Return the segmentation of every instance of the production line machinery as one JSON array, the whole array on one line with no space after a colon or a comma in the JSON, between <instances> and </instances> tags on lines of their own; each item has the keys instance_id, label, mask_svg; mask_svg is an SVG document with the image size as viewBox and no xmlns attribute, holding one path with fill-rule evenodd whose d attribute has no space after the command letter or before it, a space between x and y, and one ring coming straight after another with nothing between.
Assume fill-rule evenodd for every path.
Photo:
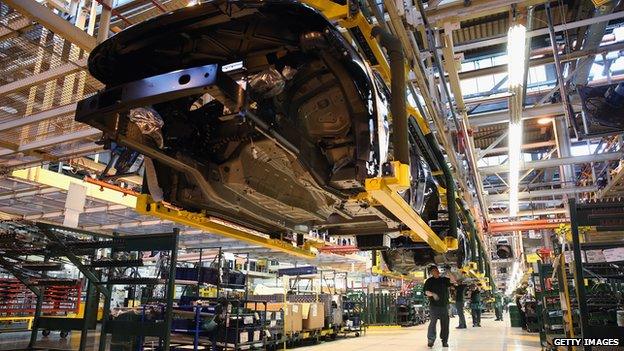
<instances>
[{"instance_id":1,"label":"production line machinery","mask_svg":"<svg viewBox=\"0 0 624 351\"><path fill-rule=\"evenodd\" d=\"M402 276L434 262L463 268L479 259L478 269L487 275L487 265L472 217L457 200L453 178L425 118L406 102L405 79L406 63L400 42L379 27L372 27L356 2L350 1L343 5L324 0L301 1L216 1L185 8L129 28L96 47L89 57L89 72L106 85L106 89L78 103L76 119L104 131L104 145L118 153L115 177L127 171L133 160L143 154L146 169L143 193L137 202L136 211L303 257L314 258L316 243L306 239L309 230L325 230L331 235L355 235L360 250L380 249L387 269ZM294 242L283 241L283 237L295 237Z\"/></svg>"}]
</instances>

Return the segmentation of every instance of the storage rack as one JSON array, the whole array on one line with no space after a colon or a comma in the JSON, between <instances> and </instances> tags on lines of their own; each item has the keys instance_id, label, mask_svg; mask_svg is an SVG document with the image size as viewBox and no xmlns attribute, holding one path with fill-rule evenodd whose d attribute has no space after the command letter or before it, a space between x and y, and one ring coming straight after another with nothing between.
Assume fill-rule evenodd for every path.
<instances>
[{"instance_id":1,"label":"storage rack","mask_svg":"<svg viewBox=\"0 0 624 351\"><path fill-rule=\"evenodd\" d=\"M94 281L105 297L99 346L99 351L106 350L107 335L112 334L112 340L135 340L139 350L143 350L143 346L146 337L155 337L159 339L158 344L161 349L168 350L170 345L170 331L172 320L173 304L179 233L178 229L174 228L172 233L166 233L122 236L115 234L107 248L110 248L110 257L106 259L94 260L85 268L93 270L91 276L103 276L107 279ZM147 286L146 292L149 296L142 296L141 316L140 320L126 320L110 319L111 301L111 292L114 285ZM158 252L160 258L155 277L140 277L135 274L131 277L125 277L125 270L143 266L143 252ZM158 284L164 286L162 296L158 297L153 296L154 288ZM147 307L153 308L157 312L149 317L146 312ZM96 272L106 268L106 272Z\"/></svg>"},{"instance_id":2,"label":"storage rack","mask_svg":"<svg viewBox=\"0 0 624 351\"><path fill-rule=\"evenodd\" d=\"M334 306L331 294L276 294L272 295L255 295L250 297L250 301L263 301L269 303L279 304L294 303L298 304L313 303L322 303L325 317L323 328L307 329L303 329L299 331L285 331L283 325L279 331L283 334L281 341L276 342L277 345L285 344L288 346L293 346L307 341L317 342L323 339L334 340L339 333L343 333L343 327L344 325L342 315L337 322L334 318L338 313L342 314L344 301L338 305Z\"/></svg>"},{"instance_id":3,"label":"storage rack","mask_svg":"<svg viewBox=\"0 0 624 351\"><path fill-rule=\"evenodd\" d=\"M425 323L428 318L428 310L424 304L428 304L428 300L424 298L423 288L422 284L410 283L397 298L396 302L397 314L397 324L404 326L411 326Z\"/></svg>"},{"instance_id":4,"label":"storage rack","mask_svg":"<svg viewBox=\"0 0 624 351\"><path fill-rule=\"evenodd\" d=\"M237 350L250 347L263 347L274 342L267 337L262 331L267 330L274 330L275 325L265 328L271 321L267 322L266 302L260 301L249 301L247 292L248 270L241 272L236 270L236 265L228 266L220 246L196 248L199 252L197 261L187 262L181 261L180 263L193 263L193 267L184 267L176 270L175 285L184 285L183 294L179 300L179 304L174 313L177 317L171 332L177 334L192 335L193 350L198 350L203 337L207 337L220 348L227 350ZM234 312L228 310L223 317L227 322L222 329L226 333L216 334L207 333L201 324L208 318L214 318L220 302L226 302ZM214 288L214 296L200 296L199 291L202 286L209 286ZM245 260L244 267L249 267L249 254L244 254ZM246 342L240 333L245 331L249 332ZM264 303L264 310L258 309L256 305ZM240 323L240 320L253 320L253 323ZM248 309L247 303L254 305L254 309ZM204 266L205 262L210 262L211 267ZM188 294L190 286L196 289ZM261 313L256 318L256 310ZM230 327L231 323L235 324L235 328ZM216 254L209 253L216 250Z\"/></svg>"},{"instance_id":5,"label":"storage rack","mask_svg":"<svg viewBox=\"0 0 624 351\"><path fill-rule=\"evenodd\" d=\"M540 327L540 341L543 347L552 350L557 350L552 339L559 338L574 337L579 334L580 330L578 323L579 316L576 307L576 300L570 298L570 292L573 288L573 279L568 267L566 265L564 256L560 254L553 260L556 264L537 262L538 271L532 274L535 290L535 295L538 302L538 315Z\"/></svg>"},{"instance_id":6,"label":"storage rack","mask_svg":"<svg viewBox=\"0 0 624 351\"><path fill-rule=\"evenodd\" d=\"M143 338L147 336L159 336L162 347L168 350L173 294L173 279L166 279L175 275L175 265L177 252L178 230L174 229L173 233L124 236L117 235L111 236L61 226L48 223L36 223L24 221L6 221L1 223L3 232L0 260L0 266L15 277L37 296L29 348L34 348L39 329L68 331L73 330L81 330L79 350L85 350L88 330L94 330L96 325L97 310L100 294L104 296L104 306L99 351L106 348L107 334L122 334L131 337ZM43 316L44 286L49 285L57 285L68 280L47 278L48 270L41 266L35 266L34 262L48 264L55 260L61 259L70 261L82 274L86 279L87 289L84 314L82 318L65 318L54 316ZM163 320L134 322L109 320L111 291L112 286L117 284L122 285L146 285L167 284L166 292L164 298L167 302L163 310ZM145 251L159 251L166 254L169 268L161 271L161 278L123 277L125 268L142 266L141 253ZM111 256L106 259L99 259L98 252L105 249L110 249ZM117 253L136 252L137 258L129 259ZM27 266L39 269L39 274L23 268ZM31 261L38 256L41 261Z\"/></svg>"},{"instance_id":7,"label":"storage rack","mask_svg":"<svg viewBox=\"0 0 624 351\"><path fill-rule=\"evenodd\" d=\"M610 260L609 264L595 264L586 259L588 250L599 250L620 249L624 247L624 242L621 238L624 234L624 203L618 200L604 200L585 203L577 203L575 199L570 199L569 203L571 222L572 248L574 259L574 273L575 291L580 315L584 317L580 319L580 329L582 338L609 338L624 335L624 327L615 324L615 317L618 301L614 298L616 291L622 291L622 283L624 276L621 272L624 265L624 258L620 259ZM608 235L613 237L613 234L619 235L617 241L605 241L603 237ZM584 346L584 350L591 350L593 346ZM613 271L612 266L618 267Z\"/></svg>"},{"instance_id":8,"label":"storage rack","mask_svg":"<svg viewBox=\"0 0 624 351\"><path fill-rule=\"evenodd\" d=\"M83 351L86 341L87 330L95 329L96 313L88 313L93 311L98 302L94 284L87 282L87 290L85 302L85 312L83 318L74 318L54 316L43 316L46 287L63 284L75 284L75 280L47 278L48 273L62 268L57 264L65 259L71 261L76 259L76 255L90 256L95 253L95 248L103 237L98 234L42 223L35 223L24 221L2 221L0 225L2 229L2 236L0 242L0 266L7 272L11 274L36 296L35 306L32 316L31 338L29 344L29 349L34 347L39 329L48 330L59 330L64 334L71 330L81 330L80 346ZM82 264L78 268L84 274ZM52 267L56 261L56 267Z\"/></svg>"},{"instance_id":9,"label":"storage rack","mask_svg":"<svg viewBox=\"0 0 624 351\"><path fill-rule=\"evenodd\" d=\"M215 318L219 313L220 302L215 299L202 300L200 305L186 306L178 306L174 312L175 318L171 331L175 333L190 336L190 342L185 342L185 338L175 337L176 344L185 345L192 345L193 350L198 350L206 345L218 347L224 350L238 350L250 347L259 348L264 348L272 344L275 340L269 340L265 333L267 311L259 312L260 308L246 308L247 304L255 305L262 302L246 302L242 300L231 301L223 314L223 318L226 322L221 325L216 324ZM211 325L212 329L206 330L205 324ZM239 307L233 307L232 303Z\"/></svg>"},{"instance_id":10,"label":"storage rack","mask_svg":"<svg viewBox=\"0 0 624 351\"><path fill-rule=\"evenodd\" d=\"M196 261L188 262L181 261L180 263L193 263L193 267L180 267L176 275L175 284L185 286L184 293L185 300L181 303L187 303L195 299L203 298L199 294L201 287L209 287L214 289L214 296L202 296L205 297L215 297L247 299L247 284L249 280L249 269L241 270L237 270L235 265L227 266L228 262L223 258L224 254L221 247L203 247L198 249L199 254ZM190 286L195 288L194 296L189 296L186 292ZM243 254L245 259L244 267L249 267L249 254ZM209 255L208 253L216 250L216 254ZM209 267L204 266L207 262L211 263ZM231 292L237 292L236 296L232 296Z\"/></svg>"},{"instance_id":11,"label":"storage rack","mask_svg":"<svg viewBox=\"0 0 624 351\"><path fill-rule=\"evenodd\" d=\"M25 316L35 312L37 296L27 288L17 279L0 279L0 317L10 317ZM44 296L42 307L42 313L49 314L57 314L78 313L81 300L82 282L79 280L68 280L66 285L52 285L46 286L43 292Z\"/></svg>"},{"instance_id":12,"label":"storage rack","mask_svg":"<svg viewBox=\"0 0 624 351\"><path fill-rule=\"evenodd\" d=\"M414 284L412 287L412 291L411 295L412 297L412 301L415 307L416 317L419 325L420 324L424 323L429 320L429 301L424 293L423 289L424 285L422 284Z\"/></svg>"},{"instance_id":13,"label":"storage rack","mask_svg":"<svg viewBox=\"0 0 624 351\"><path fill-rule=\"evenodd\" d=\"M366 293L361 290L355 290L351 289L347 291L343 301L343 322L344 326L341 331L345 334L353 333L358 336L365 332L366 325L365 320L365 313L367 300Z\"/></svg>"},{"instance_id":14,"label":"storage rack","mask_svg":"<svg viewBox=\"0 0 624 351\"><path fill-rule=\"evenodd\" d=\"M387 288L375 288L374 292L367 295L366 321L367 325L397 325L397 301L398 291Z\"/></svg>"},{"instance_id":15,"label":"storage rack","mask_svg":"<svg viewBox=\"0 0 624 351\"><path fill-rule=\"evenodd\" d=\"M267 305L268 301L264 300L256 300L252 297L247 303L255 303L255 309L257 312L257 303L262 303L264 310L260 312L260 317L263 334L262 341L263 339L263 346L267 349L272 350L276 350L280 348L286 340L285 341L286 336L284 330L284 310L276 311L267 311Z\"/></svg>"}]
</instances>

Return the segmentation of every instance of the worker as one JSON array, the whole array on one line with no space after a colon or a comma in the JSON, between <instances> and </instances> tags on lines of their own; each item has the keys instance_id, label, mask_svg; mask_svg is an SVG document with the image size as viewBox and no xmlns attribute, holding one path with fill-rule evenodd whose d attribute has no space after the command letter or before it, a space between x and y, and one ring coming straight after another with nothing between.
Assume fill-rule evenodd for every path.
<instances>
[{"instance_id":1,"label":"worker","mask_svg":"<svg viewBox=\"0 0 624 351\"><path fill-rule=\"evenodd\" d=\"M481 327L480 323L481 319L481 292L478 285L471 285L470 305L473 323L473 327Z\"/></svg>"},{"instance_id":2,"label":"worker","mask_svg":"<svg viewBox=\"0 0 624 351\"><path fill-rule=\"evenodd\" d=\"M464 311L464 297L467 285L461 283L456 286L455 291L455 305L459 319L459 325L455 328L459 329L463 329L467 328L466 323Z\"/></svg>"},{"instance_id":3,"label":"worker","mask_svg":"<svg viewBox=\"0 0 624 351\"><path fill-rule=\"evenodd\" d=\"M442 277L437 266L433 265L428 268L430 277L425 281L423 289L425 294L429 298L430 314L430 323L428 329L428 348L433 347L436 337L436 328L438 319L441 326L440 337L443 347L448 347L449 327L449 288L455 281L454 276L446 277Z\"/></svg>"},{"instance_id":4,"label":"worker","mask_svg":"<svg viewBox=\"0 0 624 351\"><path fill-rule=\"evenodd\" d=\"M494 301L495 317L496 315L495 321L502 321L503 319L503 314L504 296L503 294L502 289L494 293Z\"/></svg>"},{"instance_id":5,"label":"worker","mask_svg":"<svg viewBox=\"0 0 624 351\"><path fill-rule=\"evenodd\" d=\"M526 317L524 309L523 302L524 291L520 288L519 287L516 291L515 302L518 309L518 311L520 319L520 324L523 330L527 329Z\"/></svg>"}]
</instances>

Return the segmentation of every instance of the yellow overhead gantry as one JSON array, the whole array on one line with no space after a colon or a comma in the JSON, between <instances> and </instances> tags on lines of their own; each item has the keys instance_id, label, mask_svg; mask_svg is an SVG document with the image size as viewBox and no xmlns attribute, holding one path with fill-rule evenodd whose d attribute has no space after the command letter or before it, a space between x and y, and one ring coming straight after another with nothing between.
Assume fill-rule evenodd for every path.
<instances>
[{"instance_id":1,"label":"yellow overhead gantry","mask_svg":"<svg viewBox=\"0 0 624 351\"><path fill-rule=\"evenodd\" d=\"M415 271L408 274L403 274L395 272L390 271L384 268L381 263L381 255L379 251L375 251L375 264L371 267L371 272L373 275L387 277L393 279L407 281L411 281L424 280L424 271Z\"/></svg>"},{"instance_id":2,"label":"yellow overhead gantry","mask_svg":"<svg viewBox=\"0 0 624 351\"><path fill-rule=\"evenodd\" d=\"M49 187L58 191L68 191L73 183L86 188L86 196L111 203L135 209L139 214L148 215L192 227L214 234L236 239L243 242L264 247L294 256L308 259L316 257L315 247L321 245L315 241L308 241L302 248L294 246L286 242L256 234L232 224L217 220L203 214L180 210L161 202L154 202L149 195L134 196L112 188L105 188L78 178L71 177L60 173L47 170L41 167L34 167L26 169L16 170L10 174L15 178ZM46 192L39 189L33 191L33 195Z\"/></svg>"},{"instance_id":3,"label":"yellow overhead gantry","mask_svg":"<svg viewBox=\"0 0 624 351\"><path fill-rule=\"evenodd\" d=\"M238 240L288 254L294 256L304 258L314 258L316 253L309 244L302 248L296 247L284 241L270 238L250 232L233 224L227 223L202 213L193 212L177 209L162 202L154 202L149 195L139 195L137 199L136 211L141 214L153 216L199 229L206 232Z\"/></svg>"}]
</instances>

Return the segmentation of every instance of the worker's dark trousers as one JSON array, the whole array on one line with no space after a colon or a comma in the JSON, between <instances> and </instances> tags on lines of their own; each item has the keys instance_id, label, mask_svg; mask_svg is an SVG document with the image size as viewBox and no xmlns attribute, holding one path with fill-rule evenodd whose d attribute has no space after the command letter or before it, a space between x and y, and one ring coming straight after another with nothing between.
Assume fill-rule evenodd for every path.
<instances>
[{"instance_id":1,"label":"worker's dark trousers","mask_svg":"<svg viewBox=\"0 0 624 351\"><path fill-rule=\"evenodd\" d=\"M524 312L525 311L520 310L519 314L520 320L520 322L522 329L526 330L527 328L526 316Z\"/></svg>"},{"instance_id":2,"label":"worker's dark trousers","mask_svg":"<svg viewBox=\"0 0 624 351\"><path fill-rule=\"evenodd\" d=\"M457 312L459 319L459 323L458 327L464 328L466 327L466 323L464 311L464 302L462 301L457 301L455 304Z\"/></svg>"},{"instance_id":3,"label":"worker's dark trousers","mask_svg":"<svg viewBox=\"0 0 624 351\"><path fill-rule=\"evenodd\" d=\"M441 325L440 338L444 344L448 341L449 331L449 321L448 306L430 306L430 323L428 329L428 342L434 342L436 338L436 329L437 321L439 320Z\"/></svg>"},{"instance_id":4,"label":"worker's dark trousers","mask_svg":"<svg viewBox=\"0 0 624 351\"><path fill-rule=\"evenodd\" d=\"M473 323L473 326L480 326L481 316L481 310L480 306L471 306L471 311Z\"/></svg>"},{"instance_id":5,"label":"worker's dark trousers","mask_svg":"<svg viewBox=\"0 0 624 351\"><path fill-rule=\"evenodd\" d=\"M495 306L495 311L496 319L499 320L503 320L503 307L501 306Z\"/></svg>"}]
</instances>

